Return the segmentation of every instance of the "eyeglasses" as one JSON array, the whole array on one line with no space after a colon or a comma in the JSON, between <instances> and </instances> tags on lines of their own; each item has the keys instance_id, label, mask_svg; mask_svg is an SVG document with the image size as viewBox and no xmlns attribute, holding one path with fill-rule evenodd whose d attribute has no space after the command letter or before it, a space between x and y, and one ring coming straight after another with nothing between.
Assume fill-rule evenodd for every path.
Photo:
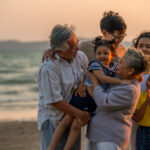
<instances>
[{"instance_id":1,"label":"eyeglasses","mask_svg":"<svg viewBox=\"0 0 150 150\"><path fill-rule=\"evenodd\" d=\"M124 34L123 36L117 36L112 33L110 34L116 39L124 39L124 37L128 34Z\"/></svg>"}]
</instances>

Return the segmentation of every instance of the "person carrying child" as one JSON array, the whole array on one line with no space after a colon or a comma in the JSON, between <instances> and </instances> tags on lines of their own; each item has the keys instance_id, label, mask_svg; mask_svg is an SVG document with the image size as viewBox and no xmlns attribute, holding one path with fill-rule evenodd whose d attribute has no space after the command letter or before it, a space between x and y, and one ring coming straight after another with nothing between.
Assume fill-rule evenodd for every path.
<instances>
[{"instance_id":1,"label":"person carrying child","mask_svg":"<svg viewBox=\"0 0 150 150\"><path fill-rule=\"evenodd\" d=\"M130 83L130 80L123 80L115 78L113 78L114 73L116 70L117 64L115 63L111 63L112 53L113 50L109 41L105 40L101 40L98 36L95 40L95 60L91 61L89 64L88 70L94 73L94 74L97 78L104 89L108 88L110 84L126 84ZM54 133L50 144L48 150L55 150L57 144L63 134L67 128L71 127L69 135L63 150L71 150L71 149L78 138L81 129L80 120L77 119L70 115L66 114L60 123L56 128ZM96 105L92 97L93 89L92 84L89 79L87 75L85 79L86 91L86 96L81 96L78 94L74 94L70 102L70 104L84 111L88 111L91 115L91 116L95 114L96 109Z\"/></svg>"}]
</instances>

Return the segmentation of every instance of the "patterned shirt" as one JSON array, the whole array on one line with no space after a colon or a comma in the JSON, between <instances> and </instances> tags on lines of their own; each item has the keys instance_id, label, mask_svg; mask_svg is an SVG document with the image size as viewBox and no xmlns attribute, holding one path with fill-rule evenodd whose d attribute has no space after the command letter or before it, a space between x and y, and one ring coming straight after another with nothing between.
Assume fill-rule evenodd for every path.
<instances>
[{"instance_id":1,"label":"patterned shirt","mask_svg":"<svg viewBox=\"0 0 150 150\"><path fill-rule=\"evenodd\" d=\"M38 116L38 122L39 130L41 129L42 125L45 121L49 119L54 126L55 126L59 123L62 118L64 114L64 113L58 110L50 104L55 103L64 99L69 102L71 98L73 93L73 89L77 88L78 84L82 81L86 71L86 69L88 65L88 60L86 56L82 51L78 51L77 54L76 58L70 63L63 59L57 55L56 56L56 60L52 61L50 60L47 62L42 63L39 69L38 78L39 95Z\"/></svg>"},{"instance_id":2,"label":"patterned shirt","mask_svg":"<svg viewBox=\"0 0 150 150\"><path fill-rule=\"evenodd\" d=\"M97 60L94 60L90 62L88 70L91 71L98 70L102 70L103 71L105 75L110 76L114 77L113 76L115 75L117 67L117 63L110 63L110 68L108 68L103 65ZM89 76L86 76L85 85L90 86L92 86L92 83L88 77ZM105 89L107 89L108 88L110 84L107 84L99 81L99 84Z\"/></svg>"}]
</instances>

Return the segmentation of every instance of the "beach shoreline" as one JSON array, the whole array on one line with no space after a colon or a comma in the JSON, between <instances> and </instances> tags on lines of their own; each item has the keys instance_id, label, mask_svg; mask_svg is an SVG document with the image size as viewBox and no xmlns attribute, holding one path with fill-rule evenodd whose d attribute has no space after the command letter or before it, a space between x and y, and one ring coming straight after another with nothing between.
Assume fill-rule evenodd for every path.
<instances>
[{"instance_id":1,"label":"beach shoreline","mask_svg":"<svg viewBox=\"0 0 150 150\"><path fill-rule=\"evenodd\" d=\"M2 103L1 101L0 110L0 135L0 150L40 150L39 141L39 135L37 121L37 105L38 101L17 101L15 102L8 102Z\"/></svg>"},{"instance_id":2,"label":"beach shoreline","mask_svg":"<svg viewBox=\"0 0 150 150\"><path fill-rule=\"evenodd\" d=\"M40 150L39 139L39 134L38 130L37 121L35 120L16 120L18 121L12 120L8 120L4 121L0 121L0 150ZM82 128L81 139L81 150L85 150L85 138L83 129Z\"/></svg>"},{"instance_id":3,"label":"beach shoreline","mask_svg":"<svg viewBox=\"0 0 150 150\"><path fill-rule=\"evenodd\" d=\"M39 102L35 101L26 102L0 103L2 104L0 107L0 134L0 150L40 150L39 141L39 134L37 122L37 109L38 111L37 104ZM85 142L84 129L82 129L82 135L81 139L82 139L81 146L82 148L80 149L84 150L85 148Z\"/></svg>"}]
</instances>

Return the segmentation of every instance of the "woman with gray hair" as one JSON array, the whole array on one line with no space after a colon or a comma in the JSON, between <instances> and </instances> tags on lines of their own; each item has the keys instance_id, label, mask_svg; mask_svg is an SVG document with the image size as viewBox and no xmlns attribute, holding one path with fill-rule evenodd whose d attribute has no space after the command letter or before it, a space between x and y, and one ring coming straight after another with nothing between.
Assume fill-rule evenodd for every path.
<instances>
[{"instance_id":1,"label":"woman with gray hair","mask_svg":"<svg viewBox=\"0 0 150 150\"><path fill-rule=\"evenodd\" d=\"M126 147L128 143L130 135L132 124L132 123L131 119L134 112L140 95L139 80L141 76L141 73L145 71L147 67L147 62L145 57L142 53L142 52L137 50L133 48L130 48L125 54L121 60L120 64L118 66L116 77L119 77L121 79L128 79L132 81L131 84L123 85L112 85L108 90L104 91L93 74L89 73L89 77L93 83L94 89L93 93L93 97L97 105L96 115L92 117L87 129L87 137L89 141L88 146L88 150L124 150Z\"/></svg>"}]
</instances>

